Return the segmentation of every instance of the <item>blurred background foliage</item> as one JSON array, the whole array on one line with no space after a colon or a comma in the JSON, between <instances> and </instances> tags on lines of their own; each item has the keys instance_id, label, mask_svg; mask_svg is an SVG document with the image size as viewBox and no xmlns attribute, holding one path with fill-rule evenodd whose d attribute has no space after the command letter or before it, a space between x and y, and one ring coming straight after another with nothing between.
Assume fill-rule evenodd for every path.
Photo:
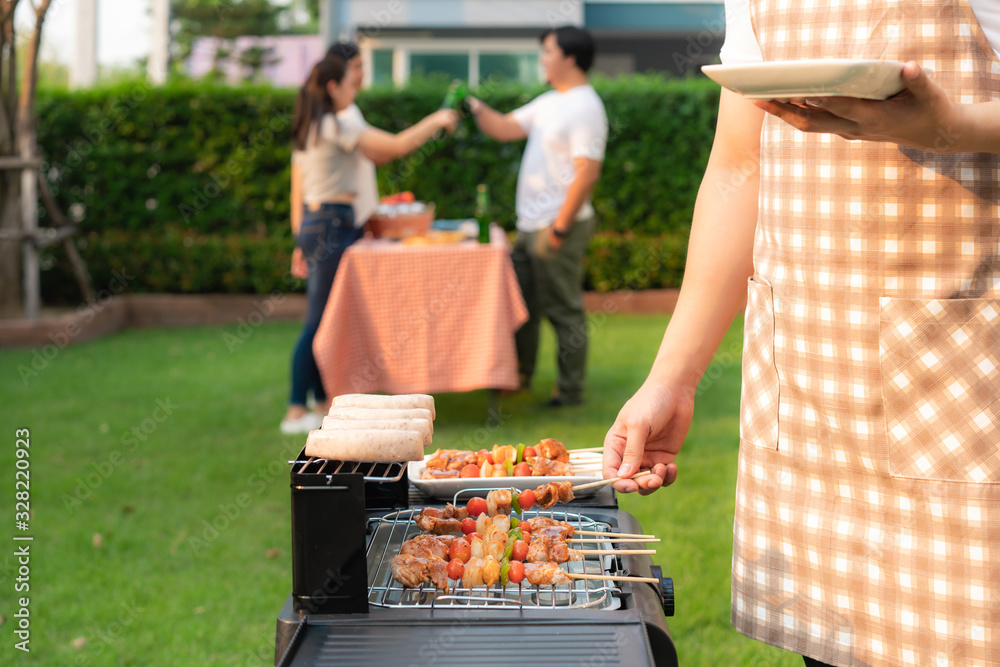
<instances>
[{"instance_id":1,"label":"blurred background foliage","mask_svg":"<svg viewBox=\"0 0 1000 667\"><path fill-rule=\"evenodd\" d=\"M185 293L261 293L288 288L287 273L292 247L289 225L290 133L295 91L264 86L221 86L208 81L179 80L158 88L138 79L100 88L73 91L42 88L38 93L39 141L45 160L44 170L60 204L84 230L77 242L98 288L108 283L113 269L139 269L130 291ZM600 220L587 261L586 288L599 290L679 287L693 205L714 135L719 88L705 79L675 79L649 74L593 81L606 106L610 128L606 162L593 198ZM476 184L489 184L496 219L507 231L514 228L514 194L523 143L500 144L479 133L470 119L453 135L379 169L380 194L411 189L421 200L434 201L440 218L467 218L473 213ZM369 123L396 133L441 106L447 81L419 81L403 89L375 88L364 91L357 100ZM44 261L43 297L47 303L74 303L79 298L66 264L54 251ZM510 111L542 93L544 88L486 82L475 93L499 110Z\"/></svg>"}]
</instances>

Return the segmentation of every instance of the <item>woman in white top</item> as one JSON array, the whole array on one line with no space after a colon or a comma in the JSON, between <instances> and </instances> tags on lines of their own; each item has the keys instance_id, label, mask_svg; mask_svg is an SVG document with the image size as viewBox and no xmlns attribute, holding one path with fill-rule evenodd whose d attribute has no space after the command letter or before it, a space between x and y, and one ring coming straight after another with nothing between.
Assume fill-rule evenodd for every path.
<instances>
[{"instance_id":1,"label":"woman in white top","mask_svg":"<svg viewBox=\"0 0 1000 667\"><path fill-rule=\"evenodd\" d=\"M293 256L293 274L307 278L308 311L306 321L292 358L291 391L288 410L281 426L282 433L302 433L319 427L328 408L328 403L312 350L313 340L324 310L340 259L345 249L361 237L363 230L354 225L354 205L358 192L362 156L381 162L387 157L396 158L412 153L441 130L453 131L458 116L453 110L439 110L404 131L394 135L370 126L358 114L342 113L353 105L357 92L354 77L347 76L348 62L337 54L329 54L315 65L298 97L292 128L294 149L293 154L291 223L297 246ZM309 413L305 403L311 389L316 403L316 413Z\"/></svg>"}]
</instances>

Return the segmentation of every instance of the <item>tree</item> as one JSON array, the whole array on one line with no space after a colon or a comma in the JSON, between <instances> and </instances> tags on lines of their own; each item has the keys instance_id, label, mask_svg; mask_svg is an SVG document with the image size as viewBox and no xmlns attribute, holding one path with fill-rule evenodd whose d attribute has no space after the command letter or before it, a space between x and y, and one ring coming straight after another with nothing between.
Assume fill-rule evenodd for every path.
<instances>
[{"instance_id":1,"label":"tree","mask_svg":"<svg viewBox=\"0 0 1000 667\"><path fill-rule=\"evenodd\" d=\"M264 67L275 64L281 60L274 55L274 48L257 45L253 45L242 51L239 56L239 61L244 70L243 80L249 82L255 81Z\"/></svg>"},{"instance_id":2,"label":"tree","mask_svg":"<svg viewBox=\"0 0 1000 667\"><path fill-rule=\"evenodd\" d=\"M171 0L171 15L174 28L173 41L177 46L180 60L186 60L191 54L194 40L199 37L214 37L224 40L231 40L237 37L247 35L259 36L279 34L281 30L281 18L287 7L273 5L269 0ZM216 56L217 64L225 59ZM223 43L220 49L230 48Z\"/></svg>"},{"instance_id":3,"label":"tree","mask_svg":"<svg viewBox=\"0 0 1000 667\"><path fill-rule=\"evenodd\" d=\"M34 25L25 35L24 64L20 88L17 75L18 65L17 59L19 35L15 25L15 12L20 0L0 0L0 316L20 316L23 311L21 241L24 230L22 206L22 181L29 186L25 195L34 199L33 184L30 178L23 179L24 168L36 165L38 160L34 108L37 79L37 63L43 25L51 0L31 1L31 7L34 13Z\"/></svg>"},{"instance_id":4,"label":"tree","mask_svg":"<svg viewBox=\"0 0 1000 667\"><path fill-rule=\"evenodd\" d=\"M77 230L57 206L44 174L39 173L41 158L38 150L35 110L39 49L44 21L52 0L29 0L35 23L26 33L24 42L19 44L20 35L15 23L15 13L20 0L0 0L0 316L11 317L25 315L36 318L40 307L39 290L38 249L62 242L86 301L93 302L94 296L87 270L72 239ZM57 228L37 229L39 197L44 204ZM17 76L19 52L25 61L19 85ZM22 292L22 274L26 288Z\"/></svg>"}]
</instances>

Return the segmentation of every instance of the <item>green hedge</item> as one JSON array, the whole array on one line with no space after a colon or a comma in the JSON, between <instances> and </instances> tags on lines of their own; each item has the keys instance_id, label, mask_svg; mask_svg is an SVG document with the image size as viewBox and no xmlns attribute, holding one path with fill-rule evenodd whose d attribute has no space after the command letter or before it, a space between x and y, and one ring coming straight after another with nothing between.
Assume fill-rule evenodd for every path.
<instances>
[{"instance_id":1,"label":"green hedge","mask_svg":"<svg viewBox=\"0 0 1000 667\"><path fill-rule=\"evenodd\" d=\"M184 81L157 88L142 81L83 91L39 91L39 142L47 161L46 172L58 201L80 224L85 233L79 244L98 288L117 263L144 267L131 291L244 293L270 291L286 270L291 244L288 231L290 131L294 91L257 86L227 87ZM706 80L680 80L644 75L594 81L608 111L610 134L604 171L594 195L602 232L594 240L588 268L588 287L605 291L617 286L652 287L679 285L685 244L697 189L711 147L719 89ZM514 190L523 143L501 144L467 128L451 138L378 170L382 192L408 189L436 204L439 217L468 217L473 207L476 183L489 183L498 220L508 230L513 229ZM365 91L358 102L371 124L395 132L437 108L444 92L440 85L420 84L402 90L376 89ZM46 257L43 285L45 301L75 301L78 297L58 249ZM479 90L488 103L505 112L525 103L542 91L509 85ZM667 250L677 257L652 259Z\"/></svg>"},{"instance_id":2,"label":"green hedge","mask_svg":"<svg viewBox=\"0 0 1000 667\"><path fill-rule=\"evenodd\" d=\"M289 276L292 246L287 238L236 233L206 234L175 226L155 232L136 232L113 230L87 232L78 242L98 291L119 284L113 279L128 276L126 289L134 293L235 293L264 294L277 290L281 292L299 291L304 283ZM603 292L624 289L637 290L680 286L686 249L686 235L670 234L652 237L601 231L593 237L585 264L585 289ZM50 281L48 296L65 303L78 300L79 296L67 265L50 269L49 273L60 276L59 281Z\"/></svg>"}]
</instances>

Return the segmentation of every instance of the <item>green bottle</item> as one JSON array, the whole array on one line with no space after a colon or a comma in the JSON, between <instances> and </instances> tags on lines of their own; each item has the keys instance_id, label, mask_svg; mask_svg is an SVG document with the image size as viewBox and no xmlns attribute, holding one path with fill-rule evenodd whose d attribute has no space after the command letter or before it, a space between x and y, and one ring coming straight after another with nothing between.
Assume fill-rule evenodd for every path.
<instances>
[{"instance_id":1,"label":"green bottle","mask_svg":"<svg viewBox=\"0 0 1000 667\"><path fill-rule=\"evenodd\" d=\"M477 195L475 216L478 222L479 228L479 242L487 244L490 242L490 225L491 221L490 208L490 198L488 188L484 183L477 186Z\"/></svg>"},{"instance_id":2,"label":"green bottle","mask_svg":"<svg viewBox=\"0 0 1000 667\"><path fill-rule=\"evenodd\" d=\"M453 109L460 112L468 94L467 88L464 81L456 78L450 85L440 109Z\"/></svg>"}]
</instances>

